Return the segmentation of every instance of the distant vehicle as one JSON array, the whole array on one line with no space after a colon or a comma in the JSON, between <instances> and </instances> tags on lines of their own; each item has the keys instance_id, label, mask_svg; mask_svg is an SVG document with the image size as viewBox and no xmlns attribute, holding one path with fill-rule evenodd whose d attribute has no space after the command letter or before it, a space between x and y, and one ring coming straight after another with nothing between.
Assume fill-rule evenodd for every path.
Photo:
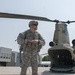
<instances>
[{"instance_id":1,"label":"distant vehicle","mask_svg":"<svg viewBox=\"0 0 75 75\"><path fill-rule=\"evenodd\" d=\"M51 62L49 61L41 61L40 66L43 67L50 67Z\"/></svg>"},{"instance_id":2,"label":"distant vehicle","mask_svg":"<svg viewBox=\"0 0 75 75\"><path fill-rule=\"evenodd\" d=\"M11 62L12 50L13 49L2 47L0 47L0 66L7 66L5 65L9 62Z\"/></svg>"}]
</instances>

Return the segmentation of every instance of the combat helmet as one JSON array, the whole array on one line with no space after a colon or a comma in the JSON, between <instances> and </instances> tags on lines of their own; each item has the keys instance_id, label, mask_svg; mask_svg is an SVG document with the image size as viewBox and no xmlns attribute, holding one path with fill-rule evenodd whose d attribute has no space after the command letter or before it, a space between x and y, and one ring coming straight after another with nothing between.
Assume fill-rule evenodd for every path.
<instances>
[{"instance_id":1,"label":"combat helmet","mask_svg":"<svg viewBox=\"0 0 75 75\"><path fill-rule=\"evenodd\" d=\"M29 24L29 28L30 26L30 25L34 25L37 26L38 24L38 22L33 20L34 21L30 21Z\"/></svg>"}]
</instances>

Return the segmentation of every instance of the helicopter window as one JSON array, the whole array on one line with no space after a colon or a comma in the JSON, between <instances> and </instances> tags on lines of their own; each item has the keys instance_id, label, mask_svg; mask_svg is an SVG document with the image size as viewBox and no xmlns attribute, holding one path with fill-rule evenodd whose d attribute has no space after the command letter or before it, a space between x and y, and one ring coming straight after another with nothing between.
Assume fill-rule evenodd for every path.
<instances>
[{"instance_id":1,"label":"helicopter window","mask_svg":"<svg viewBox=\"0 0 75 75\"><path fill-rule=\"evenodd\" d=\"M66 36L68 34L67 29L67 25L64 25L64 32Z\"/></svg>"}]
</instances>

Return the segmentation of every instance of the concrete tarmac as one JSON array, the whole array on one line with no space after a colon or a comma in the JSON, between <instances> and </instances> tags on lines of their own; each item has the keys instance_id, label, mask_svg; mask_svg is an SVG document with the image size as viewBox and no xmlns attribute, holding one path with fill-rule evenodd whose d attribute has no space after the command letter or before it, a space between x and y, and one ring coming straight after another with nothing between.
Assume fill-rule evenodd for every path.
<instances>
[{"instance_id":1,"label":"concrete tarmac","mask_svg":"<svg viewBox=\"0 0 75 75\"><path fill-rule=\"evenodd\" d=\"M53 72L49 71L50 67L39 67L38 70L38 74L41 75L75 75L75 72L65 72L67 73L64 72L60 73L62 72ZM20 67L0 67L0 75L20 75L21 69ZM28 67L27 71L27 75L31 75L32 74L31 67Z\"/></svg>"}]
</instances>

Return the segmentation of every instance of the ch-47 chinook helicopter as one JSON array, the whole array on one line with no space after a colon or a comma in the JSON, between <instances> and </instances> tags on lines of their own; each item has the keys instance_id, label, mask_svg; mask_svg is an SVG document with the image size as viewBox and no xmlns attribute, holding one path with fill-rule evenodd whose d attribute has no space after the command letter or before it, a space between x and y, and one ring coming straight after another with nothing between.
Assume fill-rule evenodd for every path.
<instances>
[{"instance_id":1,"label":"ch-47 chinook helicopter","mask_svg":"<svg viewBox=\"0 0 75 75\"><path fill-rule=\"evenodd\" d=\"M49 18L34 16L24 15L16 14L6 13L0 12L0 18L8 18L23 19L27 19L38 20L42 21L55 22L56 24L55 25L55 29L53 41L52 41L48 44L52 47L48 49L48 53L50 57L51 62L51 66L50 70L55 71L71 71L75 69L75 40L72 41L73 46L70 46L69 36L67 28L67 22L68 24L71 23L75 22L75 21L65 21L53 20L47 19Z\"/></svg>"}]
</instances>

